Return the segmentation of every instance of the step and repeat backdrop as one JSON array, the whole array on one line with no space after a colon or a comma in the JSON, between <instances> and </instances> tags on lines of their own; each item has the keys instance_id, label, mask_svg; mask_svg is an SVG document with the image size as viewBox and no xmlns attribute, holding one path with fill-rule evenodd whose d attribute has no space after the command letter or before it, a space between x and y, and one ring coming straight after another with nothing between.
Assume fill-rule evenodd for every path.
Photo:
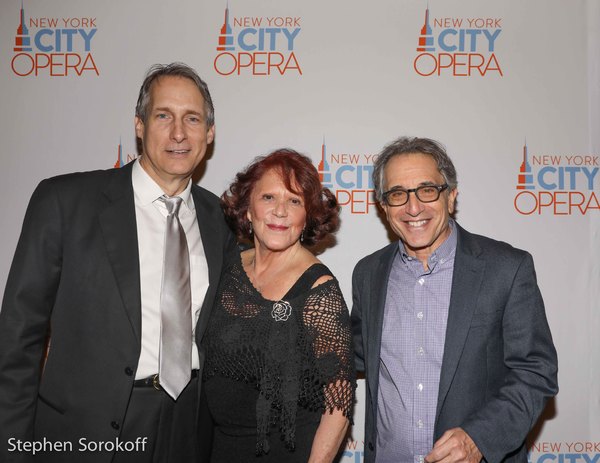
<instances>
[{"instance_id":1,"label":"step and repeat backdrop","mask_svg":"<svg viewBox=\"0 0 600 463\"><path fill-rule=\"evenodd\" d=\"M457 166L459 185L457 220L468 230L508 242L533 254L550 324L559 355L559 393L529 437L531 463L600 463L600 2L548 0L379 0L372 2L340 0L210 0L100 2L89 0L3 0L0 5L1 153L0 187L3 221L0 248L0 278L3 287L30 194L41 179L61 173L121 166L137 157L133 120L138 89L150 64L182 61L197 69L212 90L216 111L216 140L199 183L220 195L237 172L257 156L287 146L309 155L341 204L342 225L335 242L319 255L339 279L347 301L351 304L351 272L358 259L386 245L390 239L372 196L372 162L385 144L402 135L423 136L442 141ZM360 463L363 457L364 385L360 379L355 424L342 456L342 463Z\"/></svg>"}]
</instances>

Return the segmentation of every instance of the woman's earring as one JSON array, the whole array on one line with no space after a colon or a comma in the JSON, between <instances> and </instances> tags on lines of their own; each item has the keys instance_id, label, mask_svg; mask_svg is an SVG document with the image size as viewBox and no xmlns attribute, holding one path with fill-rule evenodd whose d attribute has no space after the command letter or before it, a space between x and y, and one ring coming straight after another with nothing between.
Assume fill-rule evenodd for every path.
<instances>
[{"instance_id":1,"label":"woman's earring","mask_svg":"<svg viewBox=\"0 0 600 463\"><path fill-rule=\"evenodd\" d=\"M253 228L252 223L251 221L247 222L249 223L249 232L251 236L253 233Z\"/></svg>"}]
</instances>

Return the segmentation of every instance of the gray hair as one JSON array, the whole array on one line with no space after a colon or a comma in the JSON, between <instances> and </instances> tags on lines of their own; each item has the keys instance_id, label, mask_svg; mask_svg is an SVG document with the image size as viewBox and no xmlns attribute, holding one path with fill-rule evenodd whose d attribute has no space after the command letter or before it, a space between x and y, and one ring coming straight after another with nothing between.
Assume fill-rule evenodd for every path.
<instances>
[{"instance_id":1,"label":"gray hair","mask_svg":"<svg viewBox=\"0 0 600 463\"><path fill-rule=\"evenodd\" d=\"M150 96L152 85L160 78L166 76L172 76L186 78L194 82L198 88L204 100L204 107L206 115L206 122L209 128L214 125L214 108L211 96L207 85L199 76L194 69L183 63L175 62L166 65L160 64L156 64L150 67L145 77L140 90L135 110L135 115L145 123L147 118L150 101Z\"/></svg>"},{"instance_id":2,"label":"gray hair","mask_svg":"<svg viewBox=\"0 0 600 463\"><path fill-rule=\"evenodd\" d=\"M435 160L438 170L444 178L449 187L449 192L457 187L457 177L456 170L443 145L436 141L428 138L408 137L401 137L385 146L375 160L373 174L372 173L375 190L375 194L377 201L381 202L383 197L384 178L385 167L394 156L418 153L429 155Z\"/></svg>"}]
</instances>

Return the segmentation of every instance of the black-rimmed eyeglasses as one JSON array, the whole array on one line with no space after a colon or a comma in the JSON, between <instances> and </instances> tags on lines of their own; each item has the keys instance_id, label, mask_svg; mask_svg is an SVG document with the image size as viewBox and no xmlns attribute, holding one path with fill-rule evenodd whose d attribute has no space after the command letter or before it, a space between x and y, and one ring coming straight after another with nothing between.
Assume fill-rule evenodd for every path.
<instances>
[{"instance_id":1,"label":"black-rimmed eyeglasses","mask_svg":"<svg viewBox=\"0 0 600 463\"><path fill-rule=\"evenodd\" d=\"M439 199L441 192L448 188L447 184L441 185L423 185L413 189L406 189L395 187L382 194L383 201L389 206L393 207L402 206L408 202L410 193L414 193L419 201L423 203L428 203L437 201Z\"/></svg>"}]
</instances>

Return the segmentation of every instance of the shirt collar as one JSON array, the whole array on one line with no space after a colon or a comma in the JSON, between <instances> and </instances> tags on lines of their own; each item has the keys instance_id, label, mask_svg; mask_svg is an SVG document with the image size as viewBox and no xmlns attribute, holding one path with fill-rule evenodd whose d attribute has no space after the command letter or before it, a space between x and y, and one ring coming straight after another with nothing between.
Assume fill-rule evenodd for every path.
<instances>
[{"instance_id":1,"label":"shirt collar","mask_svg":"<svg viewBox=\"0 0 600 463\"><path fill-rule=\"evenodd\" d=\"M430 270L433 270L437 263L444 263L453 258L456 250L457 240L457 235L455 221L451 218L449 218L449 224L450 234L434 252L429 257L428 261ZM404 244L400 239L398 242L400 256L403 262L414 260L415 258L408 255Z\"/></svg>"},{"instance_id":2,"label":"shirt collar","mask_svg":"<svg viewBox=\"0 0 600 463\"><path fill-rule=\"evenodd\" d=\"M140 158L136 159L132 169L132 184L136 200L142 205L149 205L165 194L158 184L157 184L143 168L140 163ZM191 193L192 181L190 179L185 189L177 195L182 198L184 204L189 210L193 210L194 206Z\"/></svg>"}]
</instances>

